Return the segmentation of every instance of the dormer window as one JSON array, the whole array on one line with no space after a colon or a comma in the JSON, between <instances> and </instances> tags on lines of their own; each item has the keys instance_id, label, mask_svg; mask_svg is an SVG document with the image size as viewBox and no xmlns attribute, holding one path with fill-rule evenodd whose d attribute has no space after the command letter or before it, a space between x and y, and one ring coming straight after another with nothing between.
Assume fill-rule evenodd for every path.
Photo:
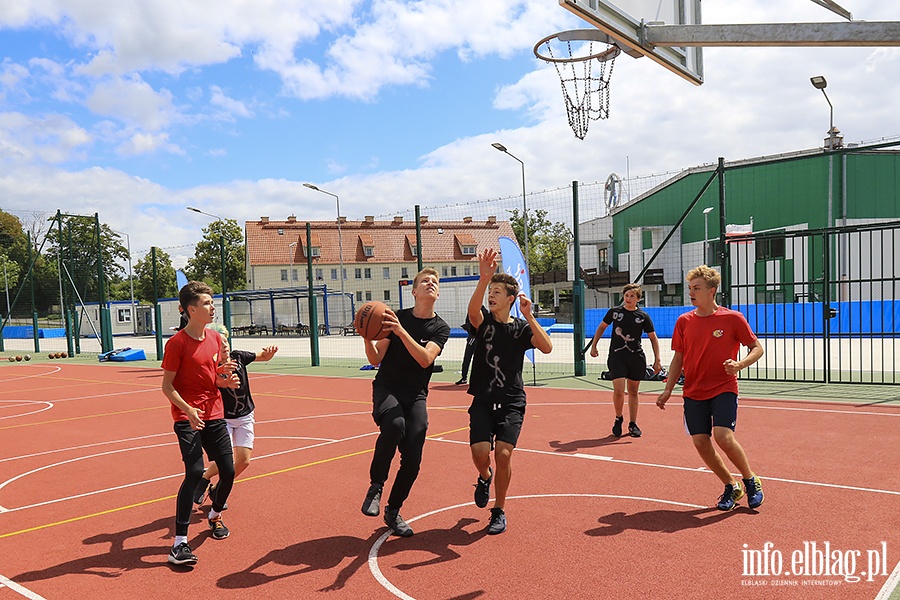
<instances>
[{"instance_id":1,"label":"dormer window","mask_svg":"<svg viewBox=\"0 0 900 600\"><path fill-rule=\"evenodd\" d=\"M461 254L465 256L477 256L477 243L475 239L471 234L465 233L460 233L455 235L455 239Z\"/></svg>"}]
</instances>

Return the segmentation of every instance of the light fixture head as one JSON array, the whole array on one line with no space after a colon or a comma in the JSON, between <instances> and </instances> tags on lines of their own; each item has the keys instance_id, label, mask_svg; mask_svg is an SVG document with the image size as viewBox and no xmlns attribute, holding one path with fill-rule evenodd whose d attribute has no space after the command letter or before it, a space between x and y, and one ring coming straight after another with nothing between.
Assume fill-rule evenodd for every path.
<instances>
[{"instance_id":1,"label":"light fixture head","mask_svg":"<svg viewBox=\"0 0 900 600\"><path fill-rule=\"evenodd\" d=\"M188 206L186 209L195 212L200 213L202 212L198 209L197 208Z\"/></svg>"},{"instance_id":2,"label":"light fixture head","mask_svg":"<svg viewBox=\"0 0 900 600\"><path fill-rule=\"evenodd\" d=\"M507 152L507 149L503 144L499 143L492 143L491 145L496 149L502 152Z\"/></svg>"},{"instance_id":3,"label":"light fixture head","mask_svg":"<svg viewBox=\"0 0 900 600\"><path fill-rule=\"evenodd\" d=\"M319 188L318 188L314 185L310 183L303 183L303 186L313 190L319 191Z\"/></svg>"},{"instance_id":4,"label":"light fixture head","mask_svg":"<svg viewBox=\"0 0 900 600\"><path fill-rule=\"evenodd\" d=\"M827 86L827 82L824 76L814 76L810 78L810 80L813 86L817 89L825 89Z\"/></svg>"},{"instance_id":5,"label":"light fixture head","mask_svg":"<svg viewBox=\"0 0 900 600\"><path fill-rule=\"evenodd\" d=\"M714 210L714 207L708 207L703 210L703 214L705 215L709 213L713 210Z\"/></svg>"}]
</instances>

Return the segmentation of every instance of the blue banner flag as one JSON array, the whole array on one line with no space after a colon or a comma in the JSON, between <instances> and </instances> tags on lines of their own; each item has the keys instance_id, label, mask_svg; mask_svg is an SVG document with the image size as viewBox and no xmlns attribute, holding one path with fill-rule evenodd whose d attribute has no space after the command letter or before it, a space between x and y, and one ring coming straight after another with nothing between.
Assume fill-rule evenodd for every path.
<instances>
[{"instance_id":1,"label":"blue banner flag","mask_svg":"<svg viewBox=\"0 0 900 600\"><path fill-rule=\"evenodd\" d=\"M188 284L188 280L184 272L179 268L176 272L177 290L181 291L181 288Z\"/></svg>"},{"instance_id":2,"label":"blue banner flag","mask_svg":"<svg viewBox=\"0 0 900 600\"><path fill-rule=\"evenodd\" d=\"M518 281L520 292L525 294L525 296L532 300L530 292L530 279L526 262L520 248L515 241L507 237L498 237L502 262L501 267L504 272L514 277ZM511 315L522 318L521 308L518 299L511 308ZM530 349L525 353L529 360L534 364L534 350Z\"/></svg>"}]
</instances>

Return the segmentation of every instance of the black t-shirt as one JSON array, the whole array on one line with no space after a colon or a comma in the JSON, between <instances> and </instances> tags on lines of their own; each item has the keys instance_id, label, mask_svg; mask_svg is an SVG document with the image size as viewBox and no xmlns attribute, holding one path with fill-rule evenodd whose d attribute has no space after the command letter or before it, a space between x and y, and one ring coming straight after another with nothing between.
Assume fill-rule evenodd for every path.
<instances>
[{"instance_id":1,"label":"black t-shirt","mask_svg":"<svg viewBox=\"0 0 900 600\"><path fill-rule=\"evenodd\" d=\"M640 308L630 311L621 306L610 308L602 320L612 327L611 340L609 348L609 354L622 351L636 353L642 352L641 343L642 333L651 333L655 331L653 324L648 314Z\"/></svg>"},{"instance_id":2,"label":"black t-shirt","mask_svg":"<svg viewBox=\"0 0 900 600\"><path fill-rule=\"evenodd\" d=\"M506 404L525 404L525 394L522 374L525 351L534 348L532 341L533 332L530 325L524 319L513 317L511 321L506 323L499 323L486 308L482 307L483 321L476 333L477 341L473 357L472 371L468 393L474 396L476 401L500 402Z\"/></svg>"},{"instance_id":3,"label":"black t-shirt","mask_svg":"<svg viewBox=\"0 0 900 600\"><path fill-rule=\"evenodd\" d=\"M413 393L426 393L433 370L433 363L425 369L413 358L400 338L391 332L389 336L390 344L375 378L375 382L401 387ZM424 348L430 340L443 349L449 337L450 328L442 318L436 315L427 319L421 319L413 316L413 308L396 311L399 322L409 335Z\"/></svg>"},{"instance_id":4,"label":"black t-shirt","mask_svg":"<svg viewBox=\"0 0 900 600\"><path fill-rule=\"evenodd\" d=\"M224 418L231 419L245 417L255 410L255 406L251 396L246 366L256 360L256 353L239 350L232 350L230 354L231 359L237 363L234 372L239 378L240 383L238 388L220 388L224 409Z\"/></svg>"}]
</instances>

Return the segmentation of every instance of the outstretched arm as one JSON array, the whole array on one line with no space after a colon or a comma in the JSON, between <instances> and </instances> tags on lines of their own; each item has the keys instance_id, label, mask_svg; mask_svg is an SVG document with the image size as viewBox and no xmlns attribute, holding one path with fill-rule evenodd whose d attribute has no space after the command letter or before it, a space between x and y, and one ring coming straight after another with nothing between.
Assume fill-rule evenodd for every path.
<instances>
[{"instance_id":1,"label":"outstretched arm","mask_svg":"<svg viewBox=\"0 0 900 600\"><path fill-rule=\"evenodd\" d=\"M483 305L485 294L491 279L497 268L496 258L498 254L493 248L487 248L478 255L479 263L479 280L469 302L467 312L472 327L477 330L483 322L483 316L481 309Z\"/></svg>"}]
</instances>

